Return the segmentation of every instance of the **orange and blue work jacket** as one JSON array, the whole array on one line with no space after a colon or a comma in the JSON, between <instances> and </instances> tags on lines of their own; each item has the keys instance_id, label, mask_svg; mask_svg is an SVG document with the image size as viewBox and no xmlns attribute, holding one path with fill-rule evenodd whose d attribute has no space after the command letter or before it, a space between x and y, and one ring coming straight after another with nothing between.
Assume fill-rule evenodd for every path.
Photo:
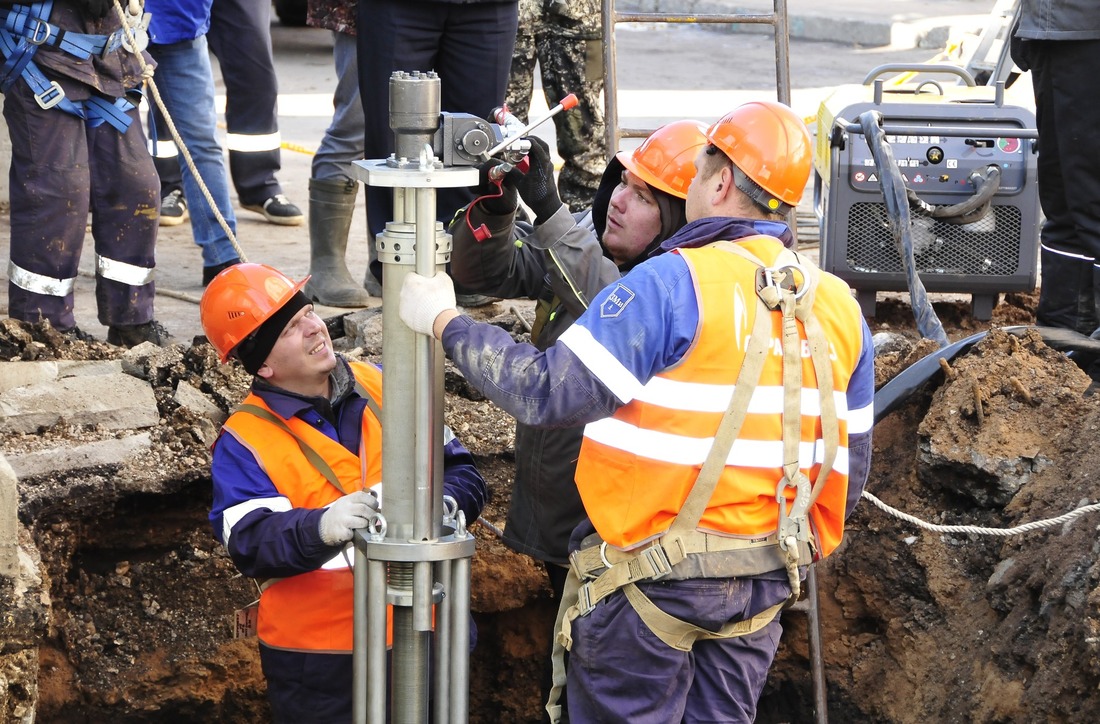
<instances>
[{"instance_id":1,"label":"orange and blue work jacket","mask_svg":"<svg viewBox=\"0 0 1100 724\"><path fill-rule=\"evenodd\" d=\"M760 305L756 300L756 264L716 247L682 250L698 300L699 320L694 342L677 364L653 376L613 416L587 425L575 479L594 527L608 544L625 550L635 548L667 531L684 503L714 442L714 435L729 404ZM718 484L698 526L703 532L754 538L774 532L778 527L777 483L783 476L783 396L782 315L773 311L768 353L748 406L748 411ZM848 478L847 450L848 422L847 386L861 354L860 313L845 284L833 276L822 275L813 310L829 343L833 390L839 417L840 447L837 459L810 514L819 552L825 556L839 544L843 528ZM804 472L814 481L824 452L818 388L808 346L803 343L800 458ZM739 244L770 267L783 247L774 238L759 236L741 240ZM795 489L787 488L789 508Z\"/></svg>"},{"instance_id":2,"label":"orange and blue work jacket","mask_svg":"<svg viewBox=\"0 0 1100 724\"><path fill-rule=\"evenodd\" d=\"M341 370L333 377L343 379L334 401L301 397L257 381L245 402L276 414L294 433L249 412L236 411L227 421L214 448L212 467L214 497L211 518L217 536L226 546L236 566L246 576L271 580L261 594L258 627L259 640L271 648L319 653L349 653L352 648L352 553L341 546L328 546L320 539L319 522L326 506L341 496L381 481L381 423L367 407L367 400L353 389L356 381L381 405L382 377L373 365L340 361ZM472 521L479 515L488 491L471 455L447 430L444 454L444 489ZM321 455L344 490L338 489L306 459L294 435Z\"/></svg>"},{"instance_id":3,"label":"orange and blue work jacket","mask_svg":"<svg viewBox=\"0 0 1100 724\"><path fill-rule=\"evenodd\" d=\"M504 330L460 316L447 325L442 338L443 348L473 386L526 425L550 427L588 423L585 446L578 464L577 483L591 521L605 542L629 549L669 528L710 449L720 416L725 413L756 307L753 264L727 252L702 248L718 240L740 242L767 264L775 259L790 231L780 222L716 217L690 222L661 246L667 252L646 261L596 296L588 310L545 351L517 344ZM823 272L814 307L831 346L835 398L842 434L835 467L810 514L821 551L827 552L840 541L843 519L855 508L869 473L873 419L874 357L870 331L845 283ZM736 537L774 531L778 507L775 497L780 475L782 389L778 382L778 347L773 348L739 440L735 442L719 489L699 528ZM804 359L801 460L813 479L823 452L815 374Z\"/></svg>"}]
</instances>

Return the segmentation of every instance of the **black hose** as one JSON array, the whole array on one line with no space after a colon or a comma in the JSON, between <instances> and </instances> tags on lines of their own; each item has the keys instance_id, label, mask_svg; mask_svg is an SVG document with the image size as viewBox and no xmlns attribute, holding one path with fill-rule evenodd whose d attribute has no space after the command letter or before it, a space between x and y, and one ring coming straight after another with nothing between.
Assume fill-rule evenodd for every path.
<instances>
[{"instance_id":1,"label":"black hose","mask_svg":"<svg viewBox=\"0 0 1100 724\"><path fill-rule=\"evenodd\" d=\"M859 120L878 171L891 231L897 245L906 276L910 299L918 330L922 336L933 340L942 348L949 344L947 336L928 298L926 290L917 272L912 243L910 211L906 186L894 159L892 151L885 138L882 122L883 118L881 112L870 110L860 114Z\"/></svg>"},{"instance_id":2,"label":"black hose","mask_svg":"<svg viewBox=\"0 0 1100 724\"><path fill-rule=\"evenodd\" d=\"M959 225L972 223L980 220L990 213L991 201L999 189L1001 174L1000 168L994 165L989 165L985 169L972 171L969 181L975 186L975 193L964 202L951 205L932 205L919 198L915 191L907 188L907 197L911 210L915 213L948 223Z\"/></svg>"}]
</instances>

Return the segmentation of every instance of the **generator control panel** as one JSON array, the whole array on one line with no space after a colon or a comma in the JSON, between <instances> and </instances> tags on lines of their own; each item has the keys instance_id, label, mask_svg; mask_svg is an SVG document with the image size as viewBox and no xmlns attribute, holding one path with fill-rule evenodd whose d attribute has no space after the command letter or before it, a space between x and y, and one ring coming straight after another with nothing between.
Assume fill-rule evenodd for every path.
<instances>
[{"instance_id":1,"label":"generator control panel","mask_svg":"<svg viewBox=\"0 0 1100 724\"><path fill-rule=\"evenodd\" d=\"M907 186L919 193L971 195L975 192L970 179L972 173L993 165L1000 168L1000 192L1005 193L1019 192L1025 185L1028 161L1025 152L1031 141L1012 135L1020 126L991 123L983 124L983 129L1003 127L1003 136L942 135L936 125L927 123L927 118L890 118L892 123L887 124L885 137ZM881 190L881 184L870 149L863 135L851 134L845 150L848 156L843 165L849 172L847 180L853 190L870 192ZM919 134L891 134L888 126L894 124L909 127L927 124L927 132Z\"/></svg>"}]
</instances>

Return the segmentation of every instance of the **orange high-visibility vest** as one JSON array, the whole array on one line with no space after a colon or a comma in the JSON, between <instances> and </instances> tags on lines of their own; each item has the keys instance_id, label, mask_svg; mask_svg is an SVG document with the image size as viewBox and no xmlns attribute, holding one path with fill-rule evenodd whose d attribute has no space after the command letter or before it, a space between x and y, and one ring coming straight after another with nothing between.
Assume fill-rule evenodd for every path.
<instances>
[{"instance_id":1,"label":"orange high-visibility vest","mask_svg":"<svg viewBox=\"0 0 1100 724\"><path fill-rule=\"evenodd\" d=\"M288 498L293 508L320 508L349 493L366 488L381 481L381 423L367 408L362 419L362 442L358 456L296 416L285 420L288 427L328 463L345 492L340 491L309 463L291 434L256 415L240 412L231 415L224 428L249 449L282 495ZM318 570L277 580L262 591L258 614L258 637L265 645L275 648L323 653L348 653L353 647L353 573L342 553L338 552ZM381 406L382 400L382 374L374 365L352 362L351 367L356 379ZM260 397L251 393L244 403L270 410ZM388 638L393 620L388 609ZM347 552L348 561L354 557L351 551Z\"/></svg>"},{"instance_id":2,"label":"orange high-visibility vest","mask_svg":"<svg viewBox=\"0 0 1100 724\"><path fill-rule=\"evenodd\" d=\"M575 479L589 517L605 543L628 551L666 533L685 501L712 446L715 433L728 406L758 309L755 281L758 267L746 259L716 247L678 250L689 266L699 302L699 324L692 347L677 365L661 372L646 384L638 396L610 417L586 426ZM727 459L727 464L698 528L705 533L754 538L775 532L778 524L777 483L782 479L782 415L783 403L781 313L773 312L772 337L760 379L753 392L746 419ZM821 274L813 308L828 341L841 439L836 461L810 514L817 546L822 557L832 551L841 540L848 478L846 389L862 348L861 313L846 284L832 275ZM803 472L814 482L824 452L816 377L807 347L803 344L800 460ZM737 242L766 264L772 264L783 247L775 238L756 236ZM787 487L788 507L796 491ZM800 338L807 339L799 322Z\"/></svg>"}]
</instances>

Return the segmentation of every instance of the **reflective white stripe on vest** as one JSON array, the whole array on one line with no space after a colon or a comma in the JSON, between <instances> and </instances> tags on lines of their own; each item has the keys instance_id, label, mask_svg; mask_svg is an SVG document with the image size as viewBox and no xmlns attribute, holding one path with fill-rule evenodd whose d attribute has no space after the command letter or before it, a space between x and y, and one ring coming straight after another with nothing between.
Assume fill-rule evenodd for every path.
<instances>
[{"instance_id":1,"label":"reflective white stripe on vest","mask_svg":"<svg viewBox=\"0 0 1100 724\"><path fill-rule=\"evenodd\" d=\"M18 287L26 291L39 294L60 297L65 297L73 292L75 278L63 279L54 278L34 273L20 267L13 262L9 260L8 273L9 280Z\"/></svg>"},{"instance_id":2,"label":"reflective white stripe on vest","mask_svg":"<svg viewBox=\"0 0 1100 724\"><path fill-rule=\"evenodd\" d=\"M281 146L281 132L266 134L246 134L226 133L226 145L228 150L240 152L260 152L278 150Z\"/></svg>"},{"instance_id":3,"label":"reflective white stripe on vest","mask_svg":"<svg viewBox=\"0 0 1100 724\"><path fill-rule=\"evenodd\" d=\"M673 380L658 376L651 379L636 396L635 400L675 410L708 413L726 413L735 385L716 385ZM782 386L758 386L753 391L747 411L752 414L781 414L784 409L784 390ZM801 414L808 416L820 417L820 395L816 389L803 388L801 392ZM844 393L833 391L838 417L844 420L847 416L847 398Z\"/></svg>"},{"instance_id":4,"label":"reflective white stripe on vest","mask_svg":"<svg viewBox=\"0 0 1100 724\"><path fill-rule=\"evenodd\" d=\"M96 260L96 270L97 276L131 286L143 286L153 281L155 277L155 269L142 267L97 255Z\"/></svg>"},{"instance_id":5,"label":"reflective white stripe on vest","mask_svg":"<svg viewBox=\"0 0 1100 724\"><path fill-rule=\"evenodd\" d=\"M282 496L267 498L259 498L248 500L228 508L223 513L223 544L228 547L232 529L246 514L258 509L268 509L274 512L281 512L293 510L289 498Z\"/></svg>"},{"instance_id":6,"label":"reflective white stripe on vest","mask_svg":"<svg viewBox=\"0 0 1100 724\"><path fill-rule=\"evenodd\" d=\"M179 152L175 142L170 140L166 141L159 140L155 142L149 141L149 147L150 153L156 158L173 158L178 156Z\"/></svg>"},{"instance_id":7,"label":"reflective white stripe on vest","mask_svg":"<svg viewBox=\"0 0 1100 724\"><path fill-rule=\"evenodd\" d=\"M873 428L874 420L873 403L862 408L848 411L847 417L848 421L848 434L851 435L868 432Z\"/></svg>"},{"instance_id":8,"label":"reflective white stripe on vest","mask_svg":"<svg viewBox=\"0 0 1100 724\"><path fill-rule=\"evenodd\" d=\"M567 328L558 339L571 350L600 381L624 404L630 402L642 390L642 383L605 348L591 335L590 331L579 325L575 324Z\"/></svg>"},{"instance_id":9,"label":"reflective white stripe on vest","mask_svg":"<svg viewBox=\"0 0 1100 724\"><path fill-rule=\"evenodd\" d=\"M706 460L714 441L714 437L696 438L641 428L614 418L605 418L585 426L584 435L595 442L625 451L630 454L666 463L684 466L699 466ZM726 460L726 465L742 467L763 468L781 467L783 463L783 442L736 439ZM825 450L824 441L802 442L799 446L799 461L823 462ZM849 462L847 446L838 447L833 469L847 476Z\"/></svg>"}]
</instances>

